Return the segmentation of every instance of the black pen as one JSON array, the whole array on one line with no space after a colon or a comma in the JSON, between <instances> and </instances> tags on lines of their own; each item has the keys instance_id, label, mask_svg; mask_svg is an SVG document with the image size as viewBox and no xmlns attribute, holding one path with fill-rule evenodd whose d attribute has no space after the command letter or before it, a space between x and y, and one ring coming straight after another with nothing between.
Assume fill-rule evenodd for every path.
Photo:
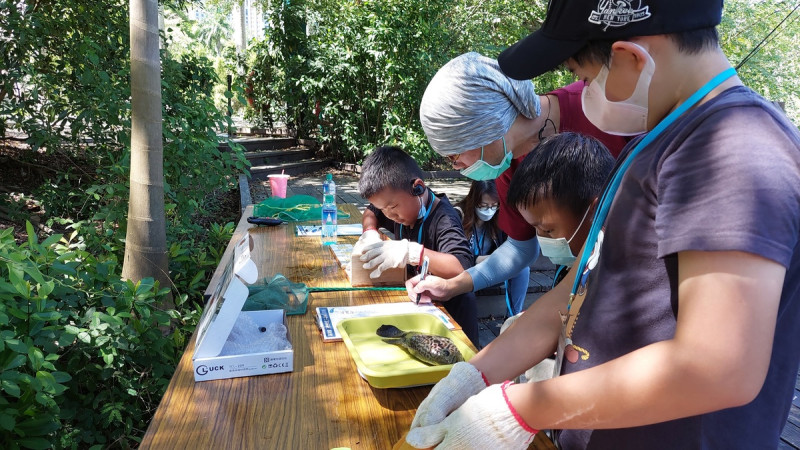
<instances>
[{"instance_id":1,"label":"black pen","mask_svg":"<svg viewBox=\"0 0 800 450\"><path fill-rule=\"evenodd\" d=\"M419 281L423 281L427 275L429 263L429 259L426 255L423 259L422 265L420 271L421 276ZM415 304L417 304L418 305L421 300L421 293L418 293L416 299Z\"/></svg>"}]
</instances>

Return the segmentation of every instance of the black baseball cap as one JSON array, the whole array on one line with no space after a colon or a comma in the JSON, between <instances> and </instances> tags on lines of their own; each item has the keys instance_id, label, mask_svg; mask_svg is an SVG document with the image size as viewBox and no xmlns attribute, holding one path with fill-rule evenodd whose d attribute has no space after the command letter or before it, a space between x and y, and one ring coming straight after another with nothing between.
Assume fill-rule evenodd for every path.
<instances>
[{"instance_id":1,"label":"black baseball cap","mask_svg":"<svg viewBox=\"0 0 800 450\"><path fill-rule=\"evenodd\" d=\"M633 37L675 33L716 26L721 22L723 0L550 0L545 20L542 27L503 51L498 58L499 68L509 77L520 80L533 78L558 66L576 53L590 41L601 40L622 40Z\"/></svg>"}]
</instances>

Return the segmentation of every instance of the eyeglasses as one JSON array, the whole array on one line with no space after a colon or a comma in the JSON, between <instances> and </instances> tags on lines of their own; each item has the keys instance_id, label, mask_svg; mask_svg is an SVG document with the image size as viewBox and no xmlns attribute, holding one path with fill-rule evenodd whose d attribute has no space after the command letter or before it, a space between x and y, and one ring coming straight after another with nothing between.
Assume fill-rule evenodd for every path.
<instances>
[{"instance_id":1,"label":"eyeglasses","mask_svg":"<svg viewBox=\"0 0 800 450\"><path fill-rule=\"evenodd\" d=\"M461 154L459 153L460 154L452 155L447 155L446 158L453 164L455 164L458 160L460 158Z\"/></svg>"},{"instance_id":2,"label":"eyeglasses","mask_svg":"<svg viewBox=\"0 0 800 450\"><path fill-rule=\"evenodd\" d=\"M478 203L478 208L485 209L493 208L497 208L499 207L499 203L488 204L486 203L480 203L479 205Z\"/></svg>"}]
</instances>

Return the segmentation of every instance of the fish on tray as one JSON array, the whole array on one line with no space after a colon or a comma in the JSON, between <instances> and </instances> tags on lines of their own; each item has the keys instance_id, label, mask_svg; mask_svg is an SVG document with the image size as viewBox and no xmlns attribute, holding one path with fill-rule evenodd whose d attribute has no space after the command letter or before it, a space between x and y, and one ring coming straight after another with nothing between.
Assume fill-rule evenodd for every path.
<instances>
[{"instance_id":1,"label":"fish on tray","mask_svg":"<svg viewBox=\"0 0 800 450\"><path fill-rule=\"evenodd\" d=\"M376 334L381 337L384 342L402 347L414 357L427 364L432 365L442 365L453 364L464 360L460 352L452 340L446 337L418 332L412 331L406 332L392 325L388 325L384 324L377 329Z\"/></svg>"}]
</instances>

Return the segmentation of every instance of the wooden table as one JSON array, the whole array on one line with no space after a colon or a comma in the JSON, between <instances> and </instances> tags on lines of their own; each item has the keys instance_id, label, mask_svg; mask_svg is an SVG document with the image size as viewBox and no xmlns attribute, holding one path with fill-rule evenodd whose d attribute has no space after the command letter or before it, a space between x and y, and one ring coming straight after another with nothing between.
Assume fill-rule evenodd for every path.
<instances>
[{"instance_id":1,"label":"wooden table","mask_svg":"<svg viewBox=\"0 0 800 450\"><path fill-rule=\"evenodd\" d=\"M200 382L194 382L192 369L193 337L182 358L142 442L141 448L198 449L329 449L339 447L355 449L388 449L408 430L416 408L429 392L430 387L391 389L374 389L358 375L355 364L343 342L323 343L312 312L316 306L342 306L381 302L395 302L408 300L404 291L342 291L312 293L309 298L308 311L303 315L288 316L288 326L294 350L294 372L288 373ZM259 278L269 278L276 273L281 273L291 280L313 286L339 287L350 285L329 249L322 247L317 237L295 237L293 224L270 227L253 227L245 221L253 213L250 205L243 215L231 241L235 242L247 232L254 240L252 258L259 267ZM353 205L338 205L352 216L348 219L340 219L339 223L359 223L361 214ZM233 250L231 243L223 256L220 268L230 258ZM206 293L212 292L221 275L216 272ZM338 242L355 242L358 237L340 237ZM469 343L464 333L457 329L456 334Z\"/></svg>"}]
</instances>

